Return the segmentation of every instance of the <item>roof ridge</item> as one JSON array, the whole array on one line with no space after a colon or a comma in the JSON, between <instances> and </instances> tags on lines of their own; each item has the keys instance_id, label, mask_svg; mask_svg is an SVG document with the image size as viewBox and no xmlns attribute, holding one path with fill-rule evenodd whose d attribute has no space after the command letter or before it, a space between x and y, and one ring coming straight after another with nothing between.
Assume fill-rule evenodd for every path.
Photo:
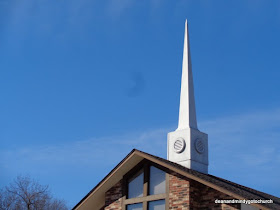
<instances>
[{"instance_id":1,"label":"roof ridge","mask_svg":"<svg viewBox=\"0 0 280 210\"><path fill-rule=\"evenodd\" d=\"M267 200L272 199L274 203L268 204L260 204L261 206L265 206L271 209L280 209L280 198L271 195L236 183L210 174L206 174L190 169L178 164L160 157L141 151L137 149L134 149L123 159L92 189L73 209L75 209L97 189L97 187L101 186L103 182L117 170L121 167L122 163L125 163L126 160L131 158L135 155L139 156L152 162L156 162L169 169L173 171L174 169L182 172L183 173L188 174L194 178L189 178L198 182L202 181L202 184L204 181L206 185L210 184L217 187L239 196L245 199L255 199L261 199L263 198ZM181 172L176 172L179 173Z\"/></svg>"}]
</instances>

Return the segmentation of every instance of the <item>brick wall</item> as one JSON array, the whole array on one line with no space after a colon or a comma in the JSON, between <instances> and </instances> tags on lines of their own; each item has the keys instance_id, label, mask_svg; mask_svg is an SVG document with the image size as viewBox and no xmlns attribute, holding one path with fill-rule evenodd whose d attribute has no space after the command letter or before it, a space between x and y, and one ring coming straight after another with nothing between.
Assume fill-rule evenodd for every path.
<instances>
[{"instance_id":1,"label":"brick wall","mask_svg":"<svg viewBox=\"0 0 280 210\"><path fill-rule=\"evenodd\" d=\"M227 200L234 199L234 198L202 184L198 182L191 180L190 196L191 204L193 204L194 205L190 207L203 209L212 208L210 209L230 210L241 209L240 204L216 204L215 201L216 199L223 200Z\"/></svg>"},{"instance_id":2,"label":"brick wall","mask_svg":"<svg viewBox=\"0 0 280 210\"><path fill-rule=\"evenodd\" d=\"M190 189L190 184L189 180L186 179L180 175L176 174L177 173L173 173L169 175L169 208L170 210L175 209L189 209L190 205L190 193L189 195Z\"/></svg>"},{"instance_id":3,"label":"brick wall","mask_svg":"<svg viewBox=\"0 0 280 210\"><path fill-rule=\"evenodd\" d=\"M105 210L122 210L122 180L118 182L118 183L105 193Z\"/></svg>"},{"instance_id":4,"label":"brick wall","mask_svg":"<svg viewBox=\"0 0 280 210\"><path fill-rule=\"evenodd\" d=\"M215 204L215 200L218 199L222 200L223 199L233 199L233 197L229 196L211 188L204 185L193 180L191 180L173 172L169 176L169 208L170 210L174 209L178 210L179 209L183 210L194 209L205 209L228 210L233 210L240 209L240 204L234 204L230 205L224 204Z\"/></svg>"},{"instance_id":5,"label":"brick wall","mask_svg":"<svg viewBox=\"0 0 280 210\"><path fill-rule=\"evenodd\" d=\"M195 181L182 176L174 172L168 175L169 179L168 181L169 185L169 195L168 206L170 210L206 209L221 210L232 210L241 209L239 204L226 205L228 204L215 204L215 200L218 199L222 200L227 199L233 199L233 197L229 196ZM122 180L105 193L105 210L122 210Z\"/></svg>"}]
</instances>

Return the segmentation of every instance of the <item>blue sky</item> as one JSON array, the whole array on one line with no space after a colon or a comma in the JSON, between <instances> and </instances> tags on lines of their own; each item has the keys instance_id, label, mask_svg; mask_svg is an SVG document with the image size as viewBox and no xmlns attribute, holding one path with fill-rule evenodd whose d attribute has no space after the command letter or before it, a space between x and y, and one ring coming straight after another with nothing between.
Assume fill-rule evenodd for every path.
<instances>
[{"instance_id":1,"label":"blue sky","mask_svg":"<svg viewBox=\"0 0 280 210\"><path fill-rule=\"evenodd\" d=\"M133 147L166 158L166 134L176 129L178 118L182 57L185 19L188 18L198 125L199 129L209 135L210 164L208 173L275 195L279 197L280 149L280 99L279 95L280 61L280 2L261 0L214 1L120 0L41 0L0 0L0 128L0 187L7 185L19 174L29 175L43 184L48 184L54 195L67 201L69 206L73 206L89 192Z\"/></svg>"}]
</instances>

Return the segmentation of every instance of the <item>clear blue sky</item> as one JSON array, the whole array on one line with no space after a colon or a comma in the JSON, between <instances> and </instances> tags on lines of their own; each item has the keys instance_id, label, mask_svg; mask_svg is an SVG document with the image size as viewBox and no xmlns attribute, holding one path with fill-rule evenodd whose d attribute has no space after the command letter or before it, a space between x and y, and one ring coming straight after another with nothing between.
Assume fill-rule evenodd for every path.
<instances>
[{"instance_id":1,"label":"clear blue sky","mask_svg":"<svg viewBox=\"0 0 280 210\"><path fill-rule=\"evenodd\" d=\"M199 129L209 134L210 164L209 173L280 197L280 172L280 81L280 1L254 0L219 1L115 0L41 0L0 0L0 9L0 188L13 180L18 174L29 175L43 184L48 184L56 197L63 198L72 206L85 196L131 149L135 148L166 158L166 133L176 129L178 118L180 86L184 30L184 21L188 18L198 122Z\"/></svg>"}]
</instances>

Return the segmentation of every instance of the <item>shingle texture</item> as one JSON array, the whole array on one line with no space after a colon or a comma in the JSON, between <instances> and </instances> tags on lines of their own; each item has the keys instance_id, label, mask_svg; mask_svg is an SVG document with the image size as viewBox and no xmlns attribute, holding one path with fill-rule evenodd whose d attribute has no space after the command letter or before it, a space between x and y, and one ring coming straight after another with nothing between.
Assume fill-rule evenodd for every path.
<instances>
[{"instance_id":1,"label":"shingle texture","mask_svg":"<svg viewBox=\"0 0 280 210\"><path fill-rule=\"evenodd\" d=\"M156 156L147 153L134 149L107 175L104 179L85 196L73 209L76 209L90 194L94 193L95 189L101 185L102 185L104 180L109 176L119 169L120 165L133 155L137 155L145 157L146 156L150 157L150 161L154 161L158 160L157 163L158 164L167 166L168 171L171 168L175 168L186 173L194 176L204 181L212 184L216 186L241 197L247 200L260 200L258 199L267 200L273 200L273 203L269 204L261 204L265 207L271 209L280 209L280 198L273 196L263 192L258 191L248 187L243 186L233 182L217 177L209 174L205 174L185 167L178 164ZM137 152L137 154L134 153Z\"/></svg>"},{"instance_id":2,"label":"shingle texture","mask_svg":"<svg viewBox=\"0 0 280 210\"><path fill-rule=\"evenodd\" d=\"M214 176L209 174L205 174L185 167L178 164L159 157L146 153L139 151L140 152L150 156L170 165L184 171L197 177L213 184L227 190L240 196L248 200L258 199L267 200L273 200L273 204L265 204L264 206L269 208L272 209L280 209L280 198L264 193L242 185Z\"/></svg>"}]
</instances>

